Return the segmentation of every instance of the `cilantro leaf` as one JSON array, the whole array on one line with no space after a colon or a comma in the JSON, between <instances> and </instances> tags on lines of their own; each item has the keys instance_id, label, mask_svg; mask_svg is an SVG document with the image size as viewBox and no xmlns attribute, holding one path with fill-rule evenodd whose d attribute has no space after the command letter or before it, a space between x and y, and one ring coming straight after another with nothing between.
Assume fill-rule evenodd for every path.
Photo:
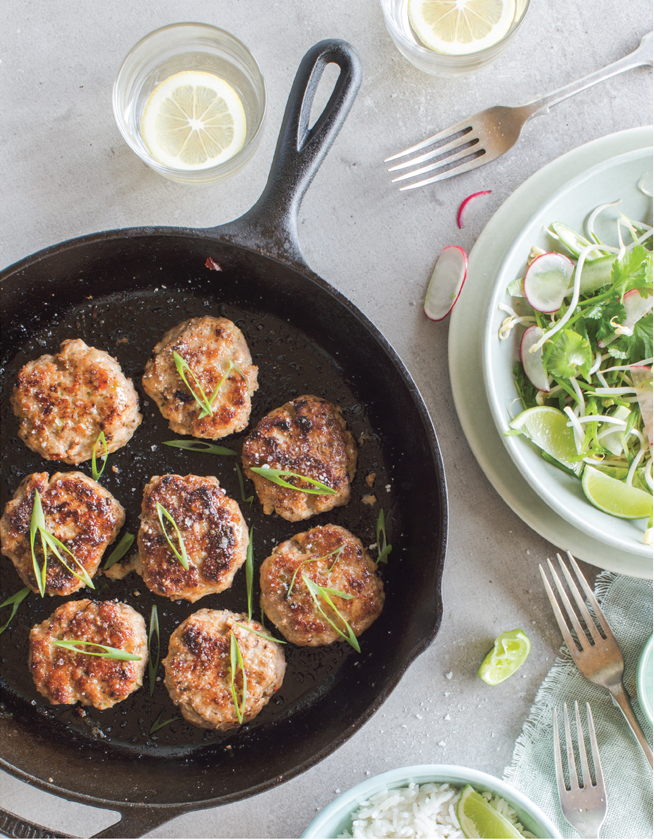
<instances>
[{"instance_id":1,"label":"cilantro leaf","mask_svg":"<svg viewBox=\"0 0 654 839\"><path fill-rule=\"evenodd\" d=\"M644 294L652 292L652 253L642 246L639 245L624 254L623 258L614 262L611 273L612 289L621 296L631 289L639 289Z\"/></svg>"},{"instance_id":2,"label":"cilantro leaf","mask_svg":"<svg viewBox=\"0 0 654 839\"><path fill-rule=\"evenodd\" d=\"M569 378L581 374L587 378L594 359L593 352L589 342L577 332L571 329L562 329L547 356L545 363L548 371L556 378Z\"/></svg>"}]
</instances>

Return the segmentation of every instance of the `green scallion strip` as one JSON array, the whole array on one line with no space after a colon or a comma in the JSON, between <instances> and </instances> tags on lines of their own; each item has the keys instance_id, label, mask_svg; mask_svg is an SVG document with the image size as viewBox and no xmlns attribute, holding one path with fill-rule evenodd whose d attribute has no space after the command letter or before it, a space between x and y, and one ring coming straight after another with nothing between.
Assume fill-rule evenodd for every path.
<instances>
[{"instance_id":1,"label":"green scallion strip","mask_svg":"<svg viewBox=\"0 0 654 839\"><path fill-rule=\"evenodd\" d=\"M245 709L247 698L247 678L243 659L238 641L234 632L232 631L230 637L230 687L236 713L239 724L243 723ZM241 669L243 684L241 702L240 705L237 696L235 680L237 666Z\"/></svg>"},{"instance_id":2,"label":"green scallion strip","mask_svg":"<svg viewBox=\"0 0 654 839\"><path fill-rule=\"evenodd\" d=\"M112 659L117 660L136 661L140 661L142 657L113 647L89 641L74 639L56 639L52 641L52 645L83 654ZM98 648L103 651L99 652L89 649L85 649L82 647L89 647Z\"/></svg>"},{"instance_id":3,"label":"green scallion strip","mask_svg":"<svg viewBox=\"0 0 654 839\"><path fill-rule=\"evenodd\" d=\"M331 556L336 554L334 561L326 573L329 575L338 561L344 549L344 545L323 556L313 557L304 560L298 564L293 574L289 588L286 595L286 599L289 599L296 579L297 573L303 565L309 562L314 562L331 557Z\"/></svg>"},{"instance_id":4,"label":"green scallion strip","mask_svg":"<svg viewBox=\"0 0 654 839\"><path fill-rule=\"evenodd\" d=\"M150 696L152 697L154 692L156 681L157 672L159 667L161 647L160 638L160 634L157 605L152 605L151 612L148 639L148 665L149 687ZM153 664L153 637L156 637L156 656L155 661Z\"/></svg>"},{"instance_id":5,"label":"green scallion strip","mask_svg":"<svg viewBox=\"0 0 654 839\"><path fill-rule=\"evenodd\" d=\"M267 633L261 632L251 627L241 623L235 623L238 627L243 629L256 635L268 641L280 644L286 644L287 642L283 640L275 638Z\"/></svg>"},{"instance_id":6,"label":"green scallion strip","mask_svg":"<svg viewBox=\"0 0 654 839\"><path fill-rule=\"evenodd\" d=\"M179 440L172 440L170 441L163 441L163 445L185 450L203 453L210 453L220 455L226 455L237 456L237 452L229 448L201 441Z\"/></svg>"},{"instance_id":7,"label":"green scallion strip","mask_svg":"<svg viewBox=\"0 0 654 839\"><path fill-rule=\"evenodd\" d=\"M108 450L107 443L104 431L101 431L93 447L92 454L92 478L97 481L102 475L106 467L108 456ZM101 457L102 461L102 468L98 471L97 467L96 452L98 444L102 444L104 451Z\"/></svg>"},{"instance_id":8,"label":"green scallion strip","mask_svg":"<svg viewBox=\"0 0 654 839\"><path fill-rule=\"evenodd\" d=\"M282 487L309 494L320 495L334 495L338 493L335 490L323 483L298 473L286 470L274 469L265 465L264 467L250 467L251 471ZM305 481L315 488L308 488L298 487L284 480L283 476L295 478Z\"/></svg>"},{"instance_id":9,"label":"green scallion strip","mask_svg":"<svg viewBox=\"0 0 654 839\"><path fill-rule=\"evenodd\" d=\"M254 526L252 526L249 533L249 540L246 555L245 569L247 596L248 612L248 619L252 620L252 608L253 578L254 574L253 567L253 536Z\"/></svg>"},{"instance_id":10,"label":"green scallion strip","mask_svg":"<svg viewBox=\"0 0 654 839\"><path fill-rule=\"evenodd\" d=\"M152 734L169 724L175 721L182 719L181 717L177 716L165 720L161 720L164 712L161 711L152 725L149 731L150 734Z\"/></svg>"},{"instance_id":11,"label":"green scallion strip","mask_svg":"<svg viewBox=\"0 0 654 839\"><path fill-rule=\"evenodd\" d=\"M34 572L39 592L42 597L45 595L48 548L70 573L93 590L95 587L87 571L70 550L56 537L47 531L41 499L39 491L35 490L33 509L30 524L30 543ZM35 543L37 532L40 537L44 559L43 566L39 566L35 550ZM62 555L61 551L69 555L79 570L79 574L71 568Z\"/></svg>"},{"instance_id":12,"label":"green scallion strip","mask_svg":"<svg viewBox=\"0 0 654 839\"><path fill-rule=\"evenodd\" d=\"M301 574L304 581L318 610L337 633L353 647L357 652L361 652L358 640L351 626L338 610L331 599L330 595L335 596L347 600L353 599L353 595L334 589L323 587L308 578L305 574ZM325 612L318 599L319 597L326 601L343 622L348 634L346 634L337 626Z\"/></svg>"},{"instance_id":13,"label":"green scallion strip","mask_svg":"<svg viewBox=\"0 0 654 839\"><path fill-rule=\"evenodd\" d=\"M383 509L380 510L376 526L376 542L378 555L377 560L378 565L380 562L387 563L388 561L388 556L392 550L392 546L387 541L385 525L385 518Z\"/></svg>"},{"instance_id":14,"label":"green scallion strip","mask_svg":"<svg viewBox=\"0 0 654 839\"><path fill-rule=\"evenodd\" d=\"M126 533L109 556L103 567L105 571L121 560L130 549L135 539L134 535L130 533Z\"/></svg>"},{"instance_id":15,"label":"green scallion strip","mask_svg":"<svg viewBox=\"0 0 654 839\"><path fill-rule=\"evenodd\" d=\"M178 373L186 386L202 410L199 416L202 418L209 415L213 415L212 407L197 377L185 359L177 352L173 350L173 359ZM198 395L190 384L186 376L187 371L193 378L200 395Z\"/></svg>"},{"instance_id":16,"label":"green scallion strip","mask_svg":"<svg viewBox=\"0 0 654 839\"><path fill-rule=\"evenodd\" d=\"M183 538L177 524L169 512L158 502L156 502L156 507L161 527L165 537L172 551L186 571L189 569L188 558ZM179 550L174 544L167 532L164 521L164 516L173 526L178 540Z\"/></svg>"},{"instance_id":17,"label":"green scallion strip","mask_svg":"<svg viewBox=\"0 0 654 839\"><path fill-rule=\"evenodd\" d=\"M246 497L245 492L244 478L242 470L239 464L235 462L235 467L237 474L241 494L241 498L244 503L252 504L254 497L253 495Z\"/></svg>"},{"instance_id":18,"label":"green scallion strip","mask_svg":"<svg viewBox=\"0 0 654 839\"><path fill-rule=\"evenodd\" d=\"M26 586L13 595L8 598L0 605L0 610L8 606L12 606L12 611L7 621L0 628L0 635L5 631L14 617L21 603L30 592L30 588Z\"/></svg>"}]
</instances>

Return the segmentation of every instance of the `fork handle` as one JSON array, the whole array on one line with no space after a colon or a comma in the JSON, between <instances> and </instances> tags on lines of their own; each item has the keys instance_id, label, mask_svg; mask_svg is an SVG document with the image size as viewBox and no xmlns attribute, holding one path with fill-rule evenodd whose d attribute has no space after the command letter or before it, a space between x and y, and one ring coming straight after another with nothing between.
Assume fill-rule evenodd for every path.
<instances>
[{"instance_id":1,"label":"fork handle","mask_svg":"<svg viewBox=\"0 0 654 839\"><path fill-rule=\"evenodd\" d=\"M642 38L639 47L633 52L619 60L597 71L533 101L527 103L522 107L530 113L528 118L547 113L550 107L596 84L635 67L653 63L653 33L650 32Z\"/></svg>"},{"instance_id":2,"label":"fork handle","mask_svg":"<svg viewBox=\"0 0 654 839\"><path fill-rule=\"evenodd\" d=\"M653 755L636 717L633 711L630 699L621 681L619 684L608 688L615 702L621 710L638 741L651 767L653 764Z\"/></svg>"}]
</instances>

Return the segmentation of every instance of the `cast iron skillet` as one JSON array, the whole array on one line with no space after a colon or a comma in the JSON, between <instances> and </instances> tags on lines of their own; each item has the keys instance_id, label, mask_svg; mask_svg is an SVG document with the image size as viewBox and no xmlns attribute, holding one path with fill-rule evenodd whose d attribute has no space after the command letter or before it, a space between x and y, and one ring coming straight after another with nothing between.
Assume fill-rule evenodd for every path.
<instances>
[{"instance_id":1,"label":"cast iron skillet","mask_svg":"<svg viewBox=\"0 0 654 839\"><path fill-rule=\"evenodd\" d=\"M187 317L207 313L226 315L243 329L259 369L260 390L255 394L252 423L293 396L314 392L339 404L359 444L359 464L350 505L298 525L262 515L258 502L240 504L254 532L255 564L259 564L275 544L308 527L329 521L348 527L367 544L374 544L378 510L384 509L392 552L383 573L387 599L383 614L362 637L360 656L344 643L325 648L287 648L288 671L283 687L253 723L226 734L203 731L176 719L153 733L152 725L177 715L161 681L150 698L147 686L107 712L49 705L35 691L25 663L29 628L49 615L63 601L30 594L2 638L1 767L24 781L71 800L119 811L123 819L98 835L135 837L186 811L231 802L268 789L310 768L347 740L384 702L414 658L433 641L441 620L441 580L446 547L447 501L443 466L432 424L418 390L392 348L369 320L306 265L298 247L297 220L300 201L352 105L361 80L360 58L349 44L331 39L318 44L305 55L291 90L267 186L257 204L240 219L215 229L139 228L93 234L43 250L5 270L0 277L6 319L3 342L3 504L12 496L22 476L34 471L55 472L57 465L40 459L20 442L7 398L18 370L27 359L57 350L60 340L76 336L115 355L138 388L146 359L165 330ZM232 497L242 499L233 458L183 452L160 445L173 436L156 408L142 394L144 420L131 442L112 456L103 482L127 509L126 531L137 532L142 485L155 473L215 474ZM193 604L156 599L135 576L116 582L99 576L93 598L118 598L133 605L148 621L152 604L158 604L164 656L170 631L198 607L246 609L244 574L239 574L231 590ZM341 71L325 110L309 130L309 116L316 89L327 63L336 63ZM3 559L1 602L23 586L7 559ZM222 441L239 452L244 434ZM16 820L4 824L16 831Z\"/></svg>"}]
</instances>

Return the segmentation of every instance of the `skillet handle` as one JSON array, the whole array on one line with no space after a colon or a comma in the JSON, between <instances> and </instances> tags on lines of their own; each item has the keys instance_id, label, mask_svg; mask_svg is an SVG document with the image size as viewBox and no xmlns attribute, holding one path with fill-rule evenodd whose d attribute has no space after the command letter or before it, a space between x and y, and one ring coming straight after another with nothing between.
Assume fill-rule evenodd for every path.
<instances>
[{"instance_id":1,"label":"skillet handle","mask_svg":"<svg viewBox=\"0 0 654 839\"><path fill-rule=\"evenodd\" d=\"M307 52L300 64L288 99L268 180L261 196L252 208L238 219L213 229L224 240L253 249L267 256L276 257L305 272L307 268L299 246L297 222L302 198L343 124L352 106L362 80L362 63L358 53L348 42L329 38L318 43ZM323 111L309 130L309 123L312 104L325 67L333 62L341 68L331 96Z\"/></svg>"}]
</instances>

